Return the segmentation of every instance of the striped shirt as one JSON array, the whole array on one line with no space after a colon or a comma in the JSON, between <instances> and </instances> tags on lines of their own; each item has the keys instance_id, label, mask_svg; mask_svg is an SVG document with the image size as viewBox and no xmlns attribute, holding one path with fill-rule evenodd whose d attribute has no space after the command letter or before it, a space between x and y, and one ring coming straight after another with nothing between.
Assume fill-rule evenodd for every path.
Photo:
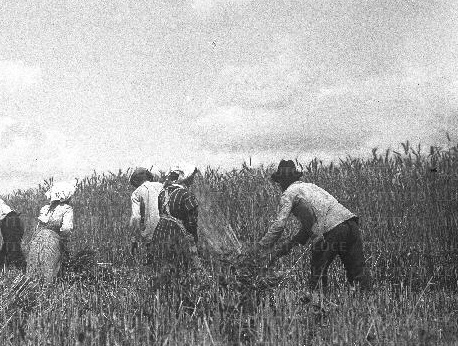
<instances>
[{"instance_id":1,"label":"striped shirt","mask_svg":"<svg viewBox=\"0 0 458 346\"><path fill-rule=\"evenodd\" d=\"M181 185L174 184L165 188L160 192L158 200L159 212L162 215L169 215L180 220L188 232L193 235L197 241L198 202L194 194ZM161 218L156 229L156 233L162 233L179 227L172 221ZM166 201L167 197L166 190L168 194L168 201Z\"/></svg>"}]
</instances>

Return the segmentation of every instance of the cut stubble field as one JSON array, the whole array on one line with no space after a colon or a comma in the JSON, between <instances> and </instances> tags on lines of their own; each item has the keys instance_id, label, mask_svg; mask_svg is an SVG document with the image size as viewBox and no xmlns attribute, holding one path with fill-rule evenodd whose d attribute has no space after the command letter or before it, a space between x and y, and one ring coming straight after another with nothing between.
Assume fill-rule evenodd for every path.
<instances>
[{"instance_id":1,"label":"cut stubble field","mask_svg":"<svg viewBox=\"0 0 458 346\"><path fill-rule=\"evenodd\" d=\"M344 159L337 164L325 165L315 160L304 166L304 180L324 188L359 217L365 245L366 263L376 284L370 293L355 292L347 288L342 264L338 260L330 269L330 291L323 303L324 310L318 312L304 300L309 272L309 254L306 248L295 248L291 255L278 262L275 268L279 273L291 270L279 285L261 288L254 271L251 282L256 284L252 289L241 288L240 277L230 271L227 264L207 258L206 264L212 279L195 287L192 296L195 309L189 311L183 301L182 287L167 289L157 284L156 275L129 253L131 235L127 226L130 215L130 199L129 172L95 174L80 181L73 202L75 213L75 228L71 243L73 253L83 250L95 251L97 262L112 263L107 266L99 266L78 278L75 274L60 281L49 290L36 290L35 295L20 300L11 288L17 272L9 270L0 277L4 298L15 302L4 309L0 318L0 345L225 345L230 344L287 345L458 345L458 235L458 146L449 149L431 148L425 154L405 143L403 153L389 152L379 154L374 150L371 159ZM243 245L261 239L275 214L281 191L268 179L273 168L243 166L239 169L225 172L209 168L199 174L193 188L200 202L199 219L200 234L226 234L225 230L231 229ZM34 229L39 208L46 203L44 193L51 180L36 189L19 191L4 198L22 213L26 222L25 251ZM283 238L289 237L298 225L292 219Z\"/></svg>"}]
</instances>

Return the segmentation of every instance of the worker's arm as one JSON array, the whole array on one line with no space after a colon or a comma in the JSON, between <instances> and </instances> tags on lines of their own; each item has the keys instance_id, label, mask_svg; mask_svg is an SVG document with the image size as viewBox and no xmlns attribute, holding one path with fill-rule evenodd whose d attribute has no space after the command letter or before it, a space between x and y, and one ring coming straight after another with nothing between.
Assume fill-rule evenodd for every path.
<instances>
[{"instance_id":1,"label":"worker's arm","mask_svg":"<svg viewBox=\"0 0 458 346\"><path fill-rule=\"evenodd\" d=\"M62 237L69 238L73 230L74 225L73 222L74 215L72 207L68 207L63 216L62 220L62 224L60 229L60 233Z\"/></svg>"},{"instance_id":2,"label":"worker's arm","mask_svg":"<svg viewBox=\"0 0 458 346\"><path fill-rule=\"evenodd\" d=\"M38 220L40 224L45 224L49 221L49 217L48 213L50 205L44 205L40 210L39 217L38 215Z\"/></svg>"},{"instance_id":3,"label":"worker's arm","mask_svg":"<svg viewBox=\"0 0 458 346\"><path fill-rule=\"evenodd\" d=\"M60 230L61 241L62 251L64 258L68 258L70 252L69 251L69 247L70 237L72 233L74 226L73 219L74 217L73 208L69 206L68 205L67 209L64 214L62 220L62 224Z\"/></svg>"},{"instance_id":4,"label":"worker's arm","mask_svg":"<svg viewBox=\"0 0 458 346\"><path fill-rule=\"evenodd\" d=\"M278 259L284 256L289 254L293 248L297 245L306 245L309 241L313 235L312 228L316 221L316 217L314 211L307 206L302 199L298 199L294 204L294 206L292 209L292 214L297 217L301 224L301 229L293 237L282 244L273 254L269 265L271 265Z\"/></svg>"},{"instance_id":5,"label":"worker's arm","mask_svg":"<svg viewBox=\"0 0 458 346\"><path fill-rule=\"evenodd\" d=\"M292 238L292 241L303 245L307 244L309 240L313 235L312 228L315 223L317 219L314 210L305 203L303 199L298 199L298 201L296 202L292 211L293 215L295 215L301 224L301 228L297 234Z\"/></svg>"},{"instance_id":6,"label":"worker's arm","mask_svg":"<svg viewBox=\"0 0 458 346\"><path fill-rule=\"evenodd\" d=\"M136 191L135 190L131 197L131 209L132 207L130 222L130 227L133 233L132 235L136 237L136 238L140 236L145 227L145 205L142 198L141 194Z\"/></svg>"},{"instance_id":7,"label":"worker's arm","mask_svg":"<svg viewBox=\"0 0 458 346\"><path fill-rule=\"evenodd\" d=\"M60 228L60 234L62 254L64 261L68 260L68 259L70 255L70 250L68 245L70 242L70 236L72 235L73 227L73 209L71 206L67 206L67 211L66 209L65 213L62 218L62 224Z\"/></svg>"},{"instance_id":8,"label":"worker's arm","mask_svg":"<svg viewBox=\"0 0 458 346\"><path fill-rule=\"evenodd\" d=\"M198 221L198 202L194 194L187 190L183 195L182 203L183 203L182 207L186 210L186 215L183 221L183 223L187 231L192 234L197 243L198 231L197 233Z\"/></svg>"},{"instance_id":9,"label":"worker's arm","mask_svg":"<svg viewBox=\"0 0 458 346\"><path fill-rule=\"evenodd\" d=\"M141 206L141 202L140 198L137 193L133 192L131 198L131 210L130 227L136 230L140 228L141 218L141 211L140 213Z\"/></svg>"},{"instance_id":10,"label":"worker's arm","mask_svg":"<svg viewBox=\"0 0 458 346\"><path fill-rule=\"evenodd\" d=\"M284 193L281 198L280 203L279 211L276 219L270 226L268 231L259 242L259 245L264 248L269 248L273 246L278 240L281 236L283 232L286 225L287 220L292 210L293 206L294 195L289 193Z\"/></svg>"},{"instance_id":11,"label":"worker's arm","mask_svg":"<svg viewBox=\"0 0 458 346\"><path fill-rule=\"evenodd\" d=\"M134 254L138 247L138 242L140 238L141 230L142 219L141 214L141 199L137 192L138 191L133 191L131 198L131 216L129 224L131 235L131 254Z\"/></svg>"}]
</instances>

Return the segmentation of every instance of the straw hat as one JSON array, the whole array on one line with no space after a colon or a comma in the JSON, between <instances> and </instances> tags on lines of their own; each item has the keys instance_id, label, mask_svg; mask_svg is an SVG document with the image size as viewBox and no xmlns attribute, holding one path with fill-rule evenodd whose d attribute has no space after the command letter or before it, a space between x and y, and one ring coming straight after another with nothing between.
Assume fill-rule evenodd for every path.
<instances>
[{"instance_id":1,"label":"straw hat","mask_svg":"<svg viewBox=\"0 0 458 346\"><path fill-rule=\"evenodd\" d=\"M296 166L292 160L281 160L278 167L276 172L275 172L271 175L271 179L275 182L278 182L285 179L289 179L293 178L296 179L300 178L303 174L303 172L296 170Z\"/></svg>"}]
</instances>

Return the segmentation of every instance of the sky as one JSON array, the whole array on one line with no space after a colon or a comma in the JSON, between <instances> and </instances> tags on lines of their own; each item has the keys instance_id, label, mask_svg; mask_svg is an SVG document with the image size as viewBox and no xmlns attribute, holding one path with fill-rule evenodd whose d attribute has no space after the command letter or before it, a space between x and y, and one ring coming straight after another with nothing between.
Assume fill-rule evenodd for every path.
<instances>
[{"instance_id":1,"label":"sky","mask_svg":"<svg viewBox=\"0 0 458 346\"><path fill-rule=\"evenodd\" d=\"M445 133L449 132L453 140L458 140L458 2L450 0L335 1L187 0L166 1L144 0L28 1L18 0L0 4L0 194L33 186L50 177L63 180L121 168L156 165L163 170L183 160L204 169L208 165L225 168L238 167L251 157L252 164L277 164L281 158L297 158L303 162L316 157L327 161L344 156L369 156L372 148L396 148L406 140L426 146L447 144Z\"/></svg>"}]
</instances>

